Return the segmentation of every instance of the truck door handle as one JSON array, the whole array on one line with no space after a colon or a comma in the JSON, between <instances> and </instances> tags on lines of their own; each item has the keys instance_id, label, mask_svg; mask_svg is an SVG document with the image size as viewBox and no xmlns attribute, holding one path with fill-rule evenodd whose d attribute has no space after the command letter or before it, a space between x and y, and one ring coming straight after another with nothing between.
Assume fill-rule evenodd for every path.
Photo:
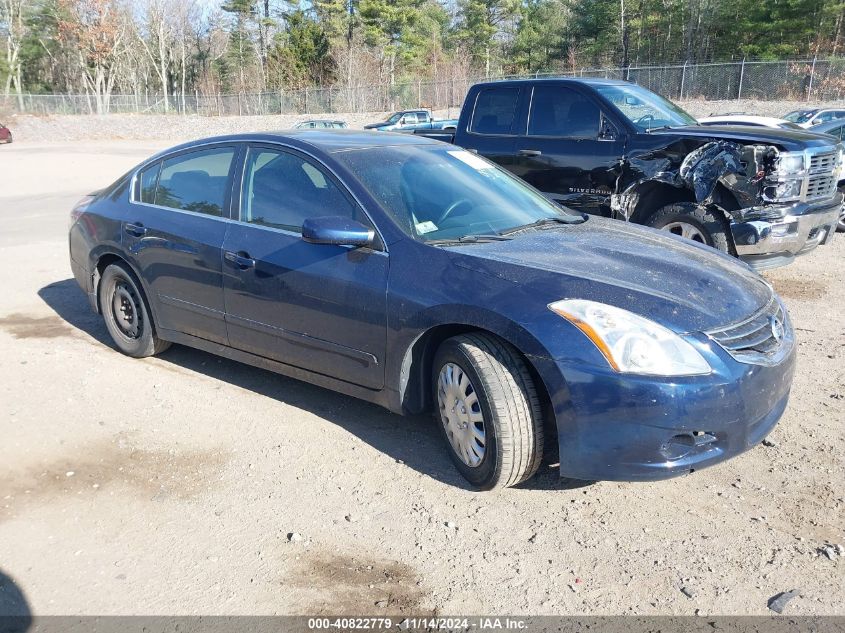
<instances>
[{"instance_id":1,"label":"truck door handle","mask_svg":"<svg viewBox=\"0 0 845 633\"><path fill-rule=\"evenodd\" d=\"M539 156L543 153L539 150L529 149L523 149L518 151L519 155L523 156L532 157Z\"/></svg>"},{"instance_id":2,"label":"truck door handle","mask_svg":"<svg viewBox=\"0 0 845 633\"><path fill-rule=\"evenodd\" d=\"M136 237L141 237L147 233L147 228L140 223L136 224L130 223L125 225L125 232L130 235Z\"/></svg>"},{"instance_id":3,"label":"truck door handle","mask_svg":"<svg viewBox=\"0 0 845 633\"><path fill-rule=\"evenodd\" d=\"M229 262L233 263L241 269L244 270L255 267L256 263L254 259L250 258L247 253L240 252L238 253L228 251L224 251L224 258Z\"/></svg>"}]
</instances>

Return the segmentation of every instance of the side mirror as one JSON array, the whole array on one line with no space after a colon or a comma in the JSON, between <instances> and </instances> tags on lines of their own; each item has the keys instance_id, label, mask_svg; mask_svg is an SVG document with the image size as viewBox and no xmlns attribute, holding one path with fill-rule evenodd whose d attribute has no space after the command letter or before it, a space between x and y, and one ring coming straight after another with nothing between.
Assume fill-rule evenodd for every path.
<instances>
[{"instance_id":1,"label":"side mirror","mask_svg":"<svg viewBox=\"0 0 845 633\"><path fill-rule=\"evenodd\" d=\"M405 117L401 117L403 118L400 118L399 123L400 125L404 125L406 124L406 120Z\"/></svg>"},{"instance_id":2,"label":"side mirror","mask_svg":"<svg viewBox=\"0 0 845 633\"><path fill-rule=\"evenodd\" d=\"M370 246L374 243L375 237L374 231L365 225L350 218L339 216L327 216L306 219L302 226L302 239L308 243L319 244L326 244L361 247Z\"/></svg>"}]
</instances>

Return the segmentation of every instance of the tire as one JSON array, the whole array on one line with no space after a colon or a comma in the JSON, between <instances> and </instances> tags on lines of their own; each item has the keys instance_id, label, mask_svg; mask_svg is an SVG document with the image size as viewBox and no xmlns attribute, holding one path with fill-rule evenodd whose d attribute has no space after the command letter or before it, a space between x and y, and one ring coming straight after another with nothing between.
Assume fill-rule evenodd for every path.
<instances>
[{"instance_id":1,"label":"tire","mask_svg":"<svg viewBox=\"0 0 845 633\"><path fill-rule=\"evenodd\" d=\"M840 213L836 228L836 232L845 232L845 201L843 201L843 205L840 209Z\"/></svg>"},{"instance_id":2,"label":"tire","mask_svg":"<svg viewBox=\"0 0 845 633\"><path fill-rule=\"evenodd\" d=\"M107 329L118 349L126 355L137 358L149 357L163 352L170 346L169 342L160 340L156 335L146 298L140 288L140 284L130 269L122 264L116 263L108 266L103 273L99 283L98 294L99 303Z\"/></svg>"},{"instance_id":3,"label":"tire","mask_svg":"<svg viewBox=\"0 0 845 633\"><path fill-rule=\"evenodd\" d=\"M451 458L456 467L469 482L481 490L510 487L526 481L537 471L543 456L543 424L540 400L526 363L512 346L492 336L480 332L449 338L441 344L435 356L433 367L433 390L434 416L446 443ZM461 437L471 449L460 451ZM479 429L483 434L483 449L477 435Z\"/></svg>"},{"instance_id":4,"label":"tire","mask_svg":"<svg viewBox=\"0 0 845 633\"><path fill-rule=\"evenodd\" d=\"M679 202L663 206L646 219L645 224L651 227L668 231L713 247L725 253L736 255L729 234L730 229L726 220L718 212L690 202Z\"/></svg>"}]
</instances>

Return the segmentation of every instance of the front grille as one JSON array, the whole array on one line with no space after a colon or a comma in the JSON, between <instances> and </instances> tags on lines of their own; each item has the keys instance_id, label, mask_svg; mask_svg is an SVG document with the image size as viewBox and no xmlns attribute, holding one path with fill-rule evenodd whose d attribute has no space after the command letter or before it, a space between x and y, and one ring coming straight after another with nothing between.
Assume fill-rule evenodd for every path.
<instances>
[{"instance_id":1,"label":"front grille","mask_svg":"<svg viewBox=\"0 0 845 633\"><path fill-rule=\"evenodd\" d=\"M727 327L710 331L707 334L733 357L742 362L762 364L772 364L779 361L791 347L793 339L791 330L785 310L779 301L774 298L765 308L747 320Z\"/></svg>"},{"instance_id":2,"label":"front grille","mask_svg":"<svg viewBox=\"0 0 845 633\"><path fill-rule=\"evenodd\" d=\"M811 174L819 173L830 174L836 165L837 159L837 152L829 152L831 153L818 154L812 155L810 159L810 168L809 170Z\"/></svg>"},{"instance_id":3,"label":"front grille","mask_svg":"<svg viewBox=\"0 0 845 633\"><path fill-rule=\"evenodd\" d=\"M835 177L831 175L818 175L814 176L810 176L807 180L806 199L825 198L831 196L836 188L837 182Z\"/></svg>"}]
</instances>

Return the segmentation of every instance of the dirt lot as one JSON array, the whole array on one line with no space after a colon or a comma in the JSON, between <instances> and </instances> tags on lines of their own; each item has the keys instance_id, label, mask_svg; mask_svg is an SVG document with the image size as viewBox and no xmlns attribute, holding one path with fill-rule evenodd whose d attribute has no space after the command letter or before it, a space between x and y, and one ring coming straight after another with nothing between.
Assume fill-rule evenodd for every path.
<instances>
[{"instance_id":1,"label":"dirt lot","mask_svg":"<svg viewBox=\"0 0 845 633\"><path fill-rule=\"evenodd\" d=\"M453 468L429 418L403 418L347 397L179 346L156 359L132 360L117 353L71 277L65 238L68 209L81 194L103 185L165 143L142 141L37 144L24 142L0 148L0 496L0 570L14 580L36 614L302 614L318 612L572 614L765 614L770 596L798 588L787 614L845 614L845 557L818 553L826 545L845 544L845 267L845 235L790 267L766 274L785 299L798 329L800 362L790 407L770 441L728 463L676 480L647 484L562 482L549 467L522 488L490 493L470 492Z\"/></svg>"}]
</instances>

